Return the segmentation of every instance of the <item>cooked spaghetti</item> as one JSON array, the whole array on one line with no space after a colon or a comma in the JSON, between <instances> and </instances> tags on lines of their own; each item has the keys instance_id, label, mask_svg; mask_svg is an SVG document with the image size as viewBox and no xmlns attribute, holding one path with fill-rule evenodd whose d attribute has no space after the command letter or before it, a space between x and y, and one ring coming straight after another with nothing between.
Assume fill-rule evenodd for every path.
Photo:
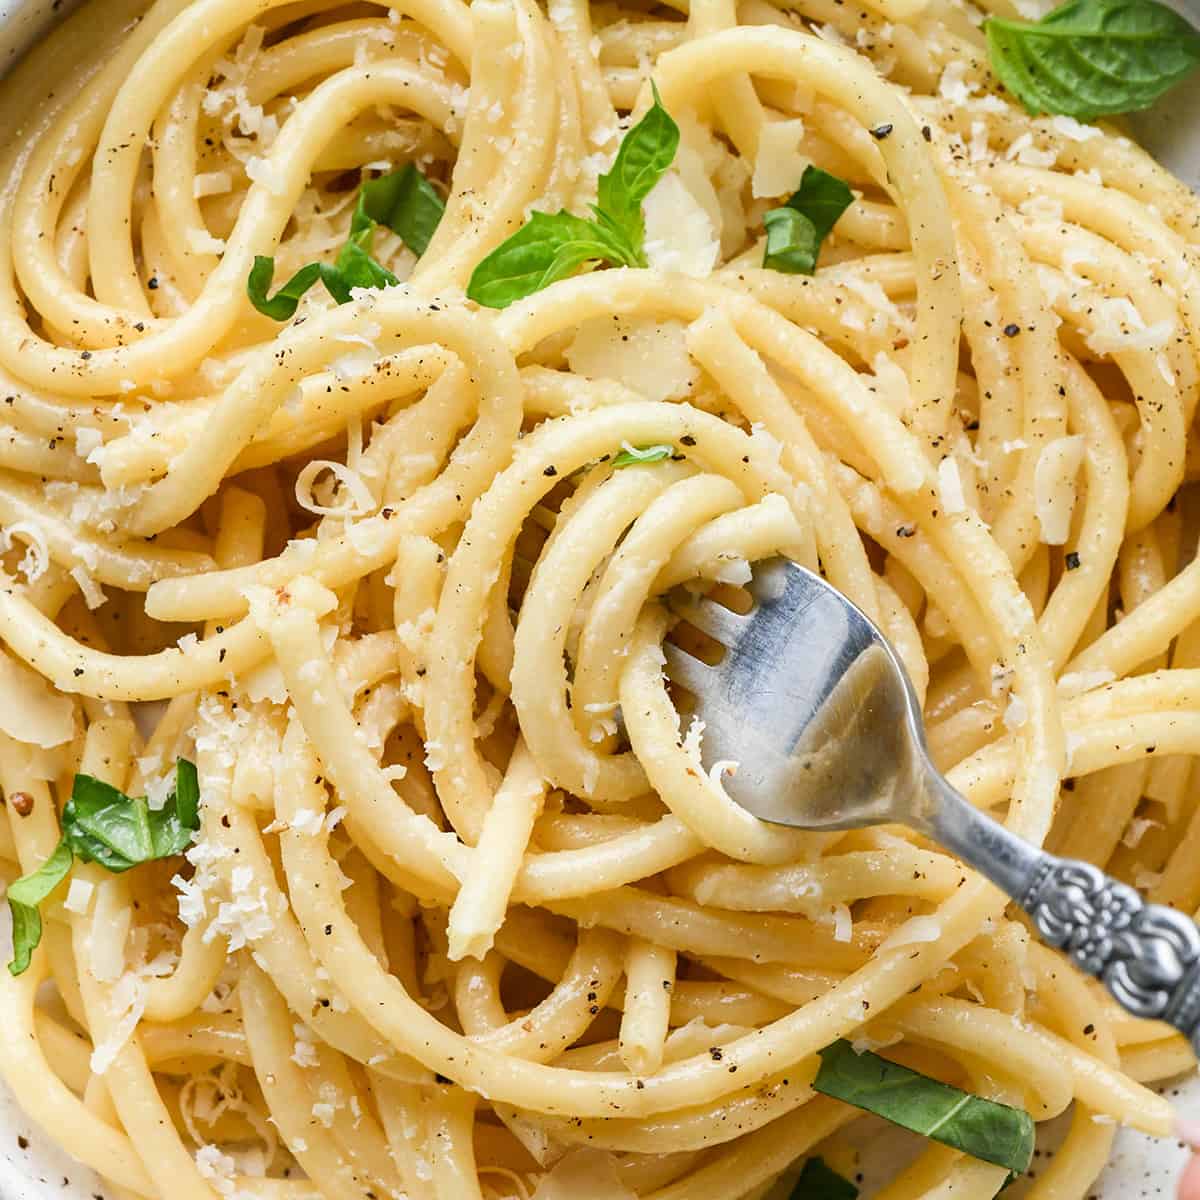
<instances>
[{"instance_id":1,"label":"cooked spaghetti","mask_svg":"<svg viewBox=\"0 0 1200 1200\"><path fill-rule=\"evenodd\" d=\"M0 253L0 785L0 858L17 920L14 967L0 976L0 1070L31 1119L105 1179L105 1197L289 1200L628 1200L783 1196L808 1156L853 1175L852 1107L813 1091L821 1051L841 1039L1044 1122L1074 1105L1069 1131L1029 1194L1083 1200L1106 1161L1117 1124L1169 1132L1169 1105L1144 1085L1194 1065L1182 1036L1125 1016L944 850L896 827L814 835L763 825L729 802L686 698L663 678L662 639L686 639L659 600L681 585L738 605L752 562L782 553L818 570L885 628L923 701L934 756L962 792L1027 839L1102 864L1159 903L1200 906L1200 577L1195 499L1200 206L1115 125L1027 115L991 74L976 9L939 0L671 0L671 7L633 0L417 0L394 9L334 0L102 0L69 21L7 80ZM927 1142L882 1196L992 1198L1009 1168ZM813 274L793 256L817 217L778 215L803 179L849 185ZM611 164L646 114L678 139L646 188L619 193ZM557 258L503 295L480 290L498 251L553 225ZM424 204L425 226L383 215L381 180L398 206ZM183 761L197 768L199 814L186 805Z\"/></svg>"}]
</instances>

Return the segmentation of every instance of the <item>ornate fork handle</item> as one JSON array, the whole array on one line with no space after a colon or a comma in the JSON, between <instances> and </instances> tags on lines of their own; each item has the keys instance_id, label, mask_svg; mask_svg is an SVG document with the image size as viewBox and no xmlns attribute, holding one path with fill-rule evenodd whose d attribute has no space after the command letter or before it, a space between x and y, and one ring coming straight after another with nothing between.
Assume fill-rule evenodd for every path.
<instances>
[{"instance_id":1,"label":"ornate fork handle","mask_svg":"<svg viewBox=\"0 0 1200 1200\"><path fill-rule=\"evenodd\" d=\"M1029 914L1045 942L1065 952L1083 970L1100 979L1114 998L1135 1017L1165 1021L1180 1030L1200 1054L1200 929L1188 915L1169 907L1146 903L1136 890L1112 878L1091 863L1058 857L1032 847L971 805L926 761L928 806L915 822L1000 887Z\"/></svg>"},{"instance_id":2,"label":"ornate fork handle","mask_svg":"<svg viewBox=\"0 0 1200 1200\"><path fill-rule=\"evenodd\" d=\"M1193 920L1177 909L1146 903L1134 889L1113 879L1091 863L1042 854L1028 888L1018 901L1029 914L1046 942L1065 951L1080 968L1103 981L1111 994L1126 1010L1137 1017L1162 1020L1180 1029L1200 1051L1200 932Z\"/></svg>"}]
</instances>

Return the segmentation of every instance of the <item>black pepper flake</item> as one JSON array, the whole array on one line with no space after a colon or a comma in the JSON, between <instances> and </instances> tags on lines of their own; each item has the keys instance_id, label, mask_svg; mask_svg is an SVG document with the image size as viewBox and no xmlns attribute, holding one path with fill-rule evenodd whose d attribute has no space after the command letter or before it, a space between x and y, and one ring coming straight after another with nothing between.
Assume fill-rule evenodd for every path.
<instances>
[{"instance_id":1,"label":"black pepper flake","mask_svg":"<svg viewBox=\"0 0 1200 1200\"><path fill-rule=\"evenodd\" d=\"M1095 1025L1090 1023L1084 1027L1083 1032L1085 1036L1092 1036L1095 1030Z\"/></svg>"},{"instance_id":2,"label":"black pepper flake","mask_svg":"<svg viewBox=\"0 0 1200 1200\"><path fill-rule=\"evenodd\" d=\"M1079 568L1081 564L1080 555L1076 552L1067 552L1064 558L1065 566L1067 570L1074 570Z\"/></svg>"},{"instance_id":3,"label":"black pepper flake","mask_svg":"<svg viewBox=\"0 0 1200 1200\"><path fill-rule=\"evenodd\" d=\"M152 276L147 280L147 286L149 290L157 290L159 286L159 282L157 278Z\"/></svg>"},{"instance_id":4,"label":"black pepper flake","mask_svg":"<svg viewBox=\"0 0 1200 1200\"><path fill-rule=\"evenodd\" d=\"M901 526L896 529L896 536L902 538L910 538L915 536L916 530L914 526L908 525Z\"/></svg>"},{"instance_id":5,"label":"black pepper flake","mask_svg":"<svg viewBox=\"0 0 1200 1200\"><path fill-rule=\"evenodd\" d=\"M922 127L921 132L923 139L927 142L932 142L932 133L931 128L928 124Z\"/></svg>"},{"instance_id":6,"label":"black pepper flake","mask_svg":"<svg viewBox=\"0 0 1200 1200\"><path fill-rule=\"evenodd\" d=\"M696 438L690 434L686 434L681 436L679 440L682 445L693 446L696 444Z\"/></svg>"},{"instance_id":7,"label":"black pepper flake","mask_svg":"<svg viewBox=\"0 0 1200 1200\"><path fill-rule=\"evenodd\" d=\"M548 465L543 472L544 476L553 477L558 474L556 467L553 465Z\"/></svg>"},{"instance_id":8,"label":"black pepper flake","mask_svg":"<svg viewBox=\"0 0 1200 1200\"><path fill-rule=\"evenodd\" d=\"M893 130L893 125L890 123L886 123L870 129L871 135L877 140L883 140L889 136Z\"/></svg>"},{"instance_id":9,"label":"black pepper flake","mask_svg":"<svg viewBox=\"0 0 1200 1200\"><path fill-rule=\"evenodd\" d=\"M77 678L82 676L85 672L84 668L78 667L73 669L73 675Z\"/></svg>"},{"instance_id":10,"label":"black pepper flake","mask_svg":"<svg viewBox=\"0 0 1200 1200\"><path fill-rule=\"evenodd\" d=\"M86 360L90 359L92 356L92 352L89 350L83 350L80 354L81 359Z\"/></svg>"},{"instance_id":11,"label":"black pepper flake","mask_svg":"<svg viewBox=\"0 0 1200 1200\"><path fill-rule=\"evenodd\" d=\"M22 1135L18 1135L17 1142L21 1150L27 1150L29 1146L29 1139Z\"/></svg>"},{"instance_id":12,"label":"black pepper flake","mask_svg":"<svg viewBox=\"0 0 1200 1200\"><path fill-rule=\"evenodd\" d=\"M1015 323L1008 323L1003 330L1005 336L1012 338L1018 336L1020 332L1020 327Z\"/></svg>"}]
</instances>

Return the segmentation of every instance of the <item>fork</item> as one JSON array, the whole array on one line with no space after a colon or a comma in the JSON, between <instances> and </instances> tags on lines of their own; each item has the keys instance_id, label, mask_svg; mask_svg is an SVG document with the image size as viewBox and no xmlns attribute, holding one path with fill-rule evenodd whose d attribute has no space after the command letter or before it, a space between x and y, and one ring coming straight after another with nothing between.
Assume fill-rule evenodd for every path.
<instances>
[{"instance_id":1,"label":"fork","mask_svg":"<svg viewBox=\"0 0 1200 1200\"><path fill-rule=\"evenodd\" d=\"M714 666L670 642L664 647L669 678L693 695L705 724L705 757L738 762L738 771L722 780L727 795L744 809L765 821L812 830L837 830L898 821L936 841L999 887L1028 914L1042 938L1103 982L1116 1001L1136 1017L1166 1021L1182 1031L1200 1052L1200 931L1190 917L1168 907L1146 903L1136 891L1087 862L1057 857L1032 846L974 807L948 783L929 758L918 699L899 658L878 628L854 605L819 576L789 560L777 557L755 565L748 587L753 604L745 616L679 588L666 597L673 612L726 649Z\"/></svg>"}]
</instances>

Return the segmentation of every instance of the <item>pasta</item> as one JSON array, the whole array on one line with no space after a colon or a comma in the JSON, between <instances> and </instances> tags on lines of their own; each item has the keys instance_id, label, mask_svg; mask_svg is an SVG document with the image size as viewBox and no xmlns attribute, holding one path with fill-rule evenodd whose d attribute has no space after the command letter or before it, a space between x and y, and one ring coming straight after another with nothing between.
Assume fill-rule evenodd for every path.
<instances>
[{"instance_id":1,"label":"pasta","mask_svg":"<svg viewBox=\"0 0 1200 1200\"><path fill-rule=\"evenodd\" d=\"M686 699L662 674L669 588L702 588L735 607L755 561L783 553L822 572L892 639L924 704L932 751L954 785L1026 839L1102 864L1158 902L1200 908L1200 565L1196 561L1200 206L1113 123L1026 114L991 73L977 9L951 0L595 0L414 0L394 8L342 0L98 0L63 25L2 86L5 186L0 201L0 870L10 885L56 862L9 894L29 969L0 974L0 1071L28 1114L125 1200L449 1200L782 1198L811 1154L852 1175L851 1106L813 1091L822 1051L841 1038L1043 1122L1073 1108L1070 1132L1028 1195L1083 1200L1105 1163L1117 1124L1167 1134L1171 1109L1147 1084L1195 1065L1183 1037L1132 1019L1033 937L1001 897L939 847L896 827L813 834L761 824L728 801ZM881 1196L991 1198L1008 1169L930 1142ZM614 184L619 147L652 130L670 150L641 194ZM536 287L488 271L542 228L561 238ZM826 224L785 198L802 182L842 201ZM110 831L136 811L144 844Z\"/></svg>"}]
</instances>

